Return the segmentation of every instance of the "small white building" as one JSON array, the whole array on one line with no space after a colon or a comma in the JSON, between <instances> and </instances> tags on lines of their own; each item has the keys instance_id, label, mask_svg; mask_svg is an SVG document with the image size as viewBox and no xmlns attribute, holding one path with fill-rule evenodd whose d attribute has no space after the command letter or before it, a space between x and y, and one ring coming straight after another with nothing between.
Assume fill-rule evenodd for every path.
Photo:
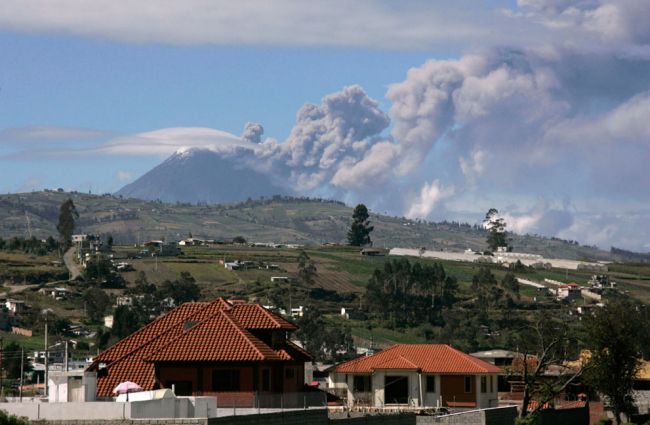
<instances>
[{"instance_id":1,"label":"small white building","mask_svg":"<svg viewBox=\"0 0 650 425\"><path fill-rule=\"evenodd\" d=\"M81 370L56 372L52 371L48 374L48 400L51 403L68 402L80 402L95 401L96 397L96 388L97 378L95 372L85 372L82 368Z\"/></svg>"},{"instance_id":2,"label":"small white building","mask_svg":"<svg viewBox=\"0 0 650 425\"><path fill-rule=\"evenodd\" d=\"M560 285L557 290L557 298L560 300L569 300L580 299L582 296L582 288L578 284L571 282L573 283L564 284Z\"/></svg>"},{"instance_id":3,"label":"small white building","mask_svg":"<svg viewBox=\"0 0 650 425\"><path fill-rule=\"evenodd\" d=\"M114 320L114 316L112 315L106 315L108 316L104 316L104 326L108 328L112 328L113 326Z\"/></svg>"},{"instance_id":4,"label":"small white building","mask_svg":"<svg viewBox=\"0 0 650 425\"><path fill-rule=\"evenodd\" d=\"M8 299L5 304L6 308L10 311L16 314L19 314L25 311L26 306L24 301L20 300Z\"/></svg>"}]
</instances>

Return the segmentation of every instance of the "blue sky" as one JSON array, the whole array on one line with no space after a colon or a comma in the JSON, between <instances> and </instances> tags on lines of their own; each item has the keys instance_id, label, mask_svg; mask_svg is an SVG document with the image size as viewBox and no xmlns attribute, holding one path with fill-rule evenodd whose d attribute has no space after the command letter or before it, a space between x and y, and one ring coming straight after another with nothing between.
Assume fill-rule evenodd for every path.
<instances>
[{"instance_id":1,"label":"blue sky","mask_svg":"<svg viewBox=\"0 0 650 425\"><path fill-rule=\"evenodd\" d=\"M0 49L3 53L5 66L0 71L0 129L39 126L98 129L114 135L142 132L167 127L213 127L238 135L247 121L264 123L266 135L282 139L287 137L295 121L296 111L306 102L319 102L323 96L351 84L362 84L369 95L388 106L383 97L389 84L403 79L407 69L433 57L433 53L405 51L388 51L375 49L255 47L247 46L173 46L162 44L133 44L90 38L45 34L28 34L5 31L0 33ZM145 172L161 161L159 155L148 158L121 158L117 161L96 157L86 158L87 166L80 165L76 173L62 173L59 164L68 160L79 166L78 158L37 159L21 158L4 164L10 170L0 184L0 191L7 192L55 187L99 193L118 189L125 183L114 177L119 170L127 171L135 176ZM0 154L21 151L21 146L0 146ZM82 147L93 141L71 142L64 140L69 145Z\"/></svg>"},{"instance_id":2,"label":"blue sky","mask_svg":"<svg viewBox=\"0 0 650 425\"><path fill-rule=\"evenodd\" d=\"M603 0L385 1L251 1L241 4L226 1L98 0L92 4L79 0L7 0L0 11L0 192L13 192L59 187L96 193L112 192L137 178L178 149L200 147L226 152L237 146L250 154L251 164L303 194L327 194L352 202L364 201L376 210L416 218L477 220L492 206L499 208L515 231L555 235L607 248L611 245L650 251L650 233L635 230L650 227L650 179L643 178L650 151L647 117L650 112L650 31L643 17L650 15L650 6L643 0L616 2ZM265 134L253 144L240 137L246 122L261 123Z\"/></svg>"}]
</instances>

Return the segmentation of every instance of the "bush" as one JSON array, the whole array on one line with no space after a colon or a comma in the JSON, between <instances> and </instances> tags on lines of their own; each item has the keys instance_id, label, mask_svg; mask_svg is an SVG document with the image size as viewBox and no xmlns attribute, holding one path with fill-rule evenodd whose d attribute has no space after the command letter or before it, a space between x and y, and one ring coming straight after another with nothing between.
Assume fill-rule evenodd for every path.
<instances>
[{"instance_id":1,"label":"bush","mask_svg":"<svg viewBox=\"0 0 650 425\"><path fill-rule=\"evenodd\" d=\"M8 414L5 410L0 410L0 425L28 425L29 423L28 419L24 417L18 417L14 415Z\"/></svg>"}]
</instances>

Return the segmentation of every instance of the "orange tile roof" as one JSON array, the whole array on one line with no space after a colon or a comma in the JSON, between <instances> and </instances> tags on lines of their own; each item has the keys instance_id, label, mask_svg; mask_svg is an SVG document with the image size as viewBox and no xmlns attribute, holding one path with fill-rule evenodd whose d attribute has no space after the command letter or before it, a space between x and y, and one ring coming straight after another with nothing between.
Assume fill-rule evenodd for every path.
<instances>
[{"instance_id":1,"label":"orange tile roof","mask_svg":"<svg viewBox=\"0 0 650 425\"><path fill-rule=\"evenodd\" d=\"M293 330L296 326L258 305L233 305L220 298L210 303L186 303L167 313L114 345L96 357L89 370L99 371L101 365L106 367L109 373L105 376L98 376L97 393L98 397L111 397L113 388L121 382L129 380L138 384L146 391L155 388L155 363L177 361L187 362L252 361L301 361L312 359L309 354L288 341L283 348L275 351L248 330L272 329Z\"/></svg>"},{"instance_id":2,"label":"orange tile roof","mask_svg":"<svg viewBox=\"0 0 650 425\"><path fill-rule=\"evenodd\" d=\"M145 359L153 362L162 361L250 361L281 360L280 356L268 346L242 327L231 318L227 312L222 311L209 319L184 331L182 335L174 341L174 344L169 344Z\"/></svg>"},{"instance_id":3,"label":"orange tile roof","mask_svg":"<svg viewBox=\"0 0 650 425\"><path fill-rule=\"evenodd\" d=\"M297 326L290 322L275 314L258 304L238 304L233 306L231 311L233 317L247 329L273 329L296 330Z\"/></svg>"},{"instance_id":4,"label":"orange tile roof","mask_svg":"<svg viewBox=\"0 0 650 425\"><path fill-rule=\"evenodd\" d=\"M338 365L335 370L340 373L371 373L377 369L403 369L418 370L424 373L455 374L478 374L501 373L501 369L496 366L444 344L398 344L371 356L361 357Z\"/></svg>"}]
</instances>

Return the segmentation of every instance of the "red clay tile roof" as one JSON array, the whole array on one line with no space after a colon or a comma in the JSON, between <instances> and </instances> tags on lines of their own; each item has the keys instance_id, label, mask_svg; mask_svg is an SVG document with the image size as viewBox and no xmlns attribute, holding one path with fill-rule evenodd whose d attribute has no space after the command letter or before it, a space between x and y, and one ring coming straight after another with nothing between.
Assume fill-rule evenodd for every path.
<instances>
[{"instance_id":1,"label":"red clay tile roof","mask_svg":"<svg viewBox=\"0 0 650 425\"><path fill-rule=\"evenodd\" d=\"M420 370L424 373L455 374L478 374L501 373L501 369L496 366L462 352L444 344L397 344L383 351L371 356L361 357L338 365L335 370L340 373L371 373L377 369L415 369Z\"/></svg>"},{"instance_id":2,"label":"red clay tile roof","mask_svg":"<svg viewBox=\"0 0 650 425\"><path fill-rule=\"evenodd\" d=\"M155 388L155 363L165 361L209 361L302 361L311 359L311 355L288 341L284 348L275 351L248 330L273 329L291 330L296 329L295 325L270 312L266 315L264 307L253 305L233 305L220 298L210 303L186 303L167 313L114 345L96 357L89 370L99 371L100 367L106 367L108 372L106 376L98 375L97 393L98 397L111 397L113 388L121 382L129 380L138 384L146 391Z\"/></svg>"},{"instance_id":3,"label":"red clay tile roof","mask_svg":"<svg viewBox=\"0 0 650 425\"><path fill-rule=\"evenodd\" d=\"M284 346L275 352L284 360L291 360L302 361L304 362L313 360L314 358L312 355L302 348L295 344L289 341L287 341Z\"/></svg>"},{"instance_id":4,"label":"red clay tile roof","mask_svg":"<svg viewBox=\"0 0 650 425\"><path fill-rule=\"evenodd\" d=\"M155 362L186 361L250 361L281 360L280 356L268 346L238 324L224 310L186 331L172 343L154 353L144 360Z\"/></svg>"},{"instance_id":5,"label":"red clay tile roof","mask_svg":"<svg viewBox=\"0 0 650 425\"><path fill-rule=\"evenodd\" d=\"M231 311L233 317L247 329L274 329L295 330L298 328L294 324L271 312L260 305L256 304L237 304L239 305L234 305Z\"/></svg>"}]
</instances>

